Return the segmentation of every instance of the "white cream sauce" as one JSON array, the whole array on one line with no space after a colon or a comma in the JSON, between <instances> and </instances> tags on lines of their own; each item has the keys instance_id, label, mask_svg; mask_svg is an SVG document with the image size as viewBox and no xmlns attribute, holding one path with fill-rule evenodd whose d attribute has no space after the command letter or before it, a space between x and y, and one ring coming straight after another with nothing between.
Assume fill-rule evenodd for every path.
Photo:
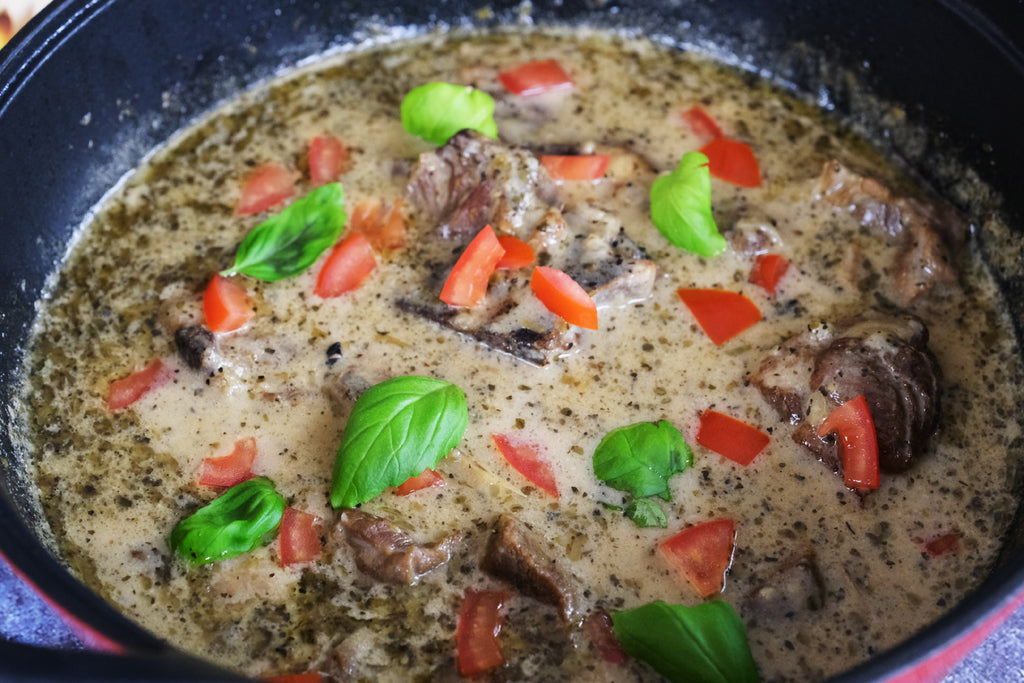
<instances>
[{"instance_id":1,"label":"white cream sauce","mask_svg":"<svg viewBox=\"0 0 1024 683\"><path fill-rule=\"evenodd\" d=\"M768 349L813 321L860 309L873 300L836 274L851 242L882 264L885 250L846 211L815 200L816 177L830 157L864 167L888 184L899 176L862 145L790 98L686 55L664 54L649 45L585 35L560 38L501 36L338 57L245 96L182 135L108 201L76 250L40 322L26 398L43 506L73 569L125 613L185 649L254 675L320 669L342 677L333 661L340 646L355 677L452 679L456 615L466 587L501 585L475 570L490 520L507 511L530 525L566 571L579 579L582 608L632 608L653 600L696 605L701 599L656 553L656 544L692 523L717 518L737 520L736 554L723 593L748 624L751 648L764 679L809 681L839 672L907 637L955 604L983 577L1014 507L1006 445L1018 436L1015 350L984 269L965 255L963 291L917 303L943 371L945 418L930 455L906 474L889 476L861 503L840 479L791 440L791 429L746 381ZM562 186L564 202L612 206L631 238L645 247L663 271L648 301L600 313L600 331L584 331L579 351L542 368L505 356L394 308L394 294L419 284L401 251L378 258L379 267L359 291L326 301L311 293L320 264L294 279L265 284L245 280L259 311L249 327L218 339L223 365L208 378L174 358L173 331L201 319L201 292L211 274L227 266L239 241L261 218L231 215L241 180L251 165L274 161L298 168L310 137L330 132L354 150L350 168L342 178L348 206L372 197L388 201L402 194L411 161L430 147L401 130L397 103L410 88L429 81L492 83L494 68L551 57L573 73L576 89L519 102L500 96L497 128L509 143L625 145L664 172L702 143L678 116L699 104L732 136L752 144L763 171L763 187L745 190L714 179L713 203L720 228L768 220L791 267L774 298L747 281L753 257L730 249L710 260L671 248L648 218L648 177L612 177L584 187ZM173 558L164 541L177 521L216 494L194 483L203 458L228 453L237 439L254 436L260 449L253 471L271 478L290 505L322 517L326 534L335 516L327 500L333 461L350 405L333 402L324 389L350 371L372 384L402 374L434 375L459 385L468 397L470 421L464 440L440 465L447 486L400 497L387 492L362 506L429 542L455 529L468 535L453 560L412 588L386 587L359 573L347 544L331 542L317 564L281 569L275 542L242 557L194 570ZM694 465L671 480L668 529L640 528L611 508L625 499L595 478L590 458L603 435L621 425L660 420L673 422L695 451ZM501 636L514 679L657 679L645 665L605 666L582 634L566 636L550 608L516 596ZM822 608L763 624L744 611L743 598L781 562L811 549L821 570L826 596ZM718 287L747 294L764 313L765 320L718 348L709 341L675 294L678 287ZM772 432L769 446L745 468L695 444L698 415L709 406ZM491 441L492 433L518 433L543 445L561 494L557 500L533 486L505 462ZM103 405L107 383L155 357L177 368L175 380L114 416ZM920 543L949 530L961 536L958 552L928 558ZM340 341L342 359L328 367L325 349ZM430 238L413 216L411 240Z\"/></svg>"}]
</instances>

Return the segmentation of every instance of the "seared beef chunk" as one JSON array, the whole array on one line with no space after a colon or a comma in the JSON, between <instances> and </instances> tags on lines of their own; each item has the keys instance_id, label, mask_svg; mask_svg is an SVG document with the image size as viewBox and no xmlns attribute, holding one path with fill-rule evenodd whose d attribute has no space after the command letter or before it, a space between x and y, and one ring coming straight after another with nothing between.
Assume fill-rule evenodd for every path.
<instances>
[{"instance_id":1,"label":"seared beef chunk","mask_svg":"<svg viewBox=\"0 0 1024 683\"><path fill-rule=\"evenodd\" d=\"M409 535L386 519L354 509L348 509L339 516L337 528L342 532L349 545L356 551L356 562L360 570L383 582L395 584L413 585L424 575L448 562L455 548L463 540L460 532L454 532L433 543L420 545Z\"/></svg>"},{"instance_id":2,"label":"seared beef chunk","mask_svg":"<svg viewBox=\"0 0 1024 683\"><path fill-rule=\"evenodd\" d=\"M886 239L898 248L893 264L886 265L892 279L891 295L899 304L909 304L922 294L947 288L957 283L955 256L966 240L967 228L948 204L894 196L890 190L874 179L859 175L835 161L825 163L819 184L818 194L822 200L851 212L863 226Z\"/></svg>"},{"instance_id":3,"label":"seared beef chunk","mask_svg":"<svg viewBox=\"0 0 1024 683\"><path fill-rule=\"evenodd\" d=\"M433 232L432 238L419 241L415 260L427 267L423 285L396 301L399 308L469 336L486 345L539 365L578 348L579 332L543 308L530 289L528 271L498 271L492 278L485 301L471 308L448 307L438 297L445 279L467 243L488 223L500 234L511 234L529 243L537 255L537 263L565 271L591 293L600 308L625 305L648 298L658 271L642 249L625 234L622 224L607 212L585 203L567 212L556 206L552 183L536 158L528 151L510 147L465 130L437 151L422 155L406 190L412 206L419 212L418 221Z\"/></svg>"},{"instance_id":4,"label":"seared beef chunk","mask_svg":"<svg viewBox=\"0 0 1024 683\"><path fill-rule=\"evenodd\" d=\"M461 233L475 233L489 223L500 233L516 233L525 225L532 225L555 200L554 186L536 157L525 150L506 146L477 132L464 130L451 138L448 143L435 151L422 154L411 175L406 194L411 204L446 237Z\"/></svg>"},{"instance_id":5,"label":"seared beef chunk","mask_svg":"<svg viewBox=\"0 0 1024 683\"><path fill-rule=\"evenodd\" d=\"M214 334L208 329L200 324L180 328L175 332L174 339L180 358L191 368L197 370L203 368L206 351L214 345Z\"/></svg>"},{"instance_id":6,"label":"seared beef chunk","mask_svg":"<svg viewBox=\"0 0 1024 683\"><path fill-rule=\"evenodd\" d=\"M780 564L757 586L746 595L743 602L744 614L757 621L768 622L784 618L790 618L801 612L818 610L823 607L825 592L820 572L813 554L809 552L794 557Z\"/></svg>"},{"instance_id":7,"label":"seared beef chunk","mask_svg":"<svg viewBox=\"0 0 1024 683\"><path fill-rule=\"evenodd\" d=\"M831 439L816 436L816 427L833 408L859 395L866 398L876 428L881 470L889 472L903 472L924 452L939 423L939 390L940 368L927 346L928 330L919 319L908 314L888 315L873 310L858 321L847 321L837 325L821 324L791 338L770 352L761 364L752 381L783 418L798 426L795 438L822 460L838 468L835 446Z\"/></svg>"},{"instance_id":8,"label":"seared beef chunk","mask_svg":"<svg viewBox=\"0 0 1024 683\"><path fill-rule=\"evenodd\" d=\"M520 592L558 609L566 622L573 622L576 618L577 601L570 584L569 578L561 571L556 563L542 548L539 540L533 537L525 526L510 516L502 514L498 519L489 540L481 566L484 571L511 584Z\"/></svg>"}]
</instances>

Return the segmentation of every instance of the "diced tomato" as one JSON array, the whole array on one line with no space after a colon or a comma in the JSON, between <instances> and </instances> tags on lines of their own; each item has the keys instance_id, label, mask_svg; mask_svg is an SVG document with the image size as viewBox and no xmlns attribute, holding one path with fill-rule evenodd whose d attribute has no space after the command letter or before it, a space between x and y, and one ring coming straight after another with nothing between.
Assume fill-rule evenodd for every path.
<instances>
[{"instance_id":1,"label":"diced tomato","mask_svg":"<svg viewBox=\"0 0 1024 683\"><path fill-rule=\"evenodd\" d=\"M743 466L747 466L770 442L770 437L752 425L725 414L709 409L702 413L696 439L699 444Z\"/></svg>"},{"instance_id":2,"label":"diced tomato","mask_svg":"<svg viewBox=\"0 0 1024 683\"><path fill-rule=\"evenodd\" d=\"M418 475L411 477L402 484L394 489L395 495L405 496L420 490L437 487L442 487L446 484L444 477L436 471L428 468Z\"/></svg>"},{"instance_id":3,"label":"diced tomato","mask_svg":"<svg viewBox=\"0 0 1024 683\"><path fill-rule=\"evenodd\" d=\"M672 567L678 571L697 591L703 598L722 591L725 583L725 576L732 562L736 534L734 521L730 519L721 519L700 523L689 527L659 544L659 550Z\"/></svg>"},{"instance_id":4,"label":"diced tomato","mask_svg":"<svg viewBox=\"0 0 1024 683\"><path fill-rule=\"evenodd\" d=\"M229 487L247 480L253 477L252 467L258 452L256 441L254 437L248 437L235 442L233 451L229 455L218 457L209 457L203 461L199 480L199 484L207 486Z\"/></svg>"},{"instance_id":5,"label":"diced tomato","mask_svg":"<svg viewBox=\"0 0 1024 683\"><path fill-rule=\"evenodd\" d=\"M243 326L255 315L247 290L239 284L217 273L211 280L204 293L203 306L207 327L214 333L225 333L237 330Z\"/></svg>"},{"instance_id":6,"label":"diced tomato","mask_svg":"<svg viewBox=\"0 0 1024 683\"><path fill-rule=\"evenodd\" d=\"M879 488L880 480L877 435L868 404L864 396L857 396L834 409L823 421L817 432L822 437L832 433L838 433L840 459L843 466L844 483L851 488L861 490L870 490Z\"/></svg>"},{"instance_id":7,"label":"diced tomato","mask_svg":"<svg viewBox=\"0 0 1024 683\"><path fill-rule=\"evenodd\" d=\"M262 679L270 683L320 683L323 681L321 674L314 672L309 673L289 674L269 677Z\"/></svg>"},{"instance_id":8,"label":"diced tomato","mask_svg":"<svg viewBox=\"0 0 1024 683\"><path fill-rule=\"evenodd\" d=\"M531 289L549 311L561 317L571 324L594 330L598 329L598 316L596 304L587 292L566 273L550 267L536 266L531 277Z\"/></svg>"},{"instance_id":9,"label":"diced tomato","mask_svg":"<svg viewBox=\"0 0 1024 683\"><path fill-rule=\"evenodd\" d=\"M953 532L949 532L941 535L923 544L925 551L930 557L936 557L957 551L959 547L960 541L959 535Z\"/></svg>"},{"instance_id":10,"label":"diced tomato","mask_svg":"<svg viewBox=\"0 0 1024 683\"><path fill-rule=\"evenodd\" d=\"M372 247L364 235L354 232L349 232L333 249L319 272L314 293L323 298L333 298L359 288L377 266Z\"/></svg>"},{"instance_id":11,"label":"diced tomato","mask_svg":"<svg viewBox=\"0 0 1024 683\"><path fill-rule=\"evenodd\" d=\"M348 159L348 151L340 140L332 136L317 136L310 141L308 158L310 181L315 188L338 180Z\"/></svg>"},{"instance_id":12,"label":"diced tomato","mask_svg":"<svg viewBox=\"0 0 1024 683\"><path fill-rule=\"evenodd\" d=\"M374 249L383 252L405 247L406 235L406 225L401 198L394 200L389 206L378 200L363 200L356 204L349 219L349 230L363 234L370 242Z\"/></svg>"},{"instance_id":13,"label":"diced tomato","mask_svg":"<svg viewBox=\"0 0 1024 683\"><path fill-rule=\"evenodd\" d=\"M519 95L532 95L564 89L571 89L574 84L570 76L556 60L544 60L531 62L499 73L497 78L509 92Z\"/></svg>"},{"instance_id":14,"label":"diced tomato","mask_svg":"<svg viewBox=\"0 0 1024 683\"><path fill-rule=\"evenodd\" d=\"M711 116L699 107L695 106L682 113L682 119L697 136L704 138L713 139L722 137L723 133L721 129Z\"/></svg>"},{"instance_id":15,"label":"diced tomato","mask_svg":"<svg viewBox=\"0 0 1024 683\"><path fill-rule=\"evenodd\" d=\"M554 180L583 181L599 179L603 177L610 161L610 155L542 155L539 162L547 171L550 177Z\"/></svg>"},{"instance_id":16,"label":"diced tomato","mask_svg":"<svg viewBox=\"0 0 1024 683\"><path fill-rule=\"evenodd\" d=\"M536 257L533 248L526 242L512 235L500 235L496 238L504 250L504 253L496 265L496 269L500 270L517 269L532 265Z\"/></svg>"},{"instance_id":17,"label":"diced tomato","mask_svg":"<svg viewBox=\"0 0 1024 683\"><path fill-rule=\"evenodd\" d=\"M530 442L514 436L493 433L492 437L499 450L512 467L534 484L557 499L559 494L551 465L542 457L542 451L540 447Z\"/></svg>"},{"instance_id":18,"label":"diced tomato","mask_svg":"<svg viewBox=\"0 0 1024 683\"><path fill-rule=\"evenodd\" d=\"M489 280L504 252L491 226L487 224L473 239L459 258L448 277L442 289L440 299L449 305L458 306L473 306L479 304L484 298Z\"/></svg>"},{"instance_id":19,"label":"diced tomato","mask_svg":"<svg viewBox=\"0 0 1024 683\"><path fill-rule=\"evenodd\" d=\"M459 673L465 677L472 677L486 672L503 665L505 661L498 640L501 625L503 604L508 598L506 591L478 591L470 589L466 594L460 613L456 636L456 660Z\"/></svg>"},{"instance_id":20,"label":"diced tomato","mask_svg":"<svg viewBox=\"0 0 1024 683\"><path fill-rule=\"evenodd\" d=\"M312 562L318 559L322 552L322 548L320 536L318 529L318 518L313 514L290 507L286 507L280 521L279 538L280 545L279 552L281 565L286 567L291 565Z\"/></svg>"},{"instance_id":21,"label":"diced tomato","mask_svg":"<svg viewBox=\"0 0 1024 683\"><path fill-rule=\"evenodd\" d=\"M744 187L759 187L762 181L759 165L753 152L749 145L738 141L723 137L718 137L702 147L699 151L709 159L709 170L712 175L727 182Z\"/></svg>"},{"instance_id":22,"label":"diced tomato","mask_svg":"<svg viewBox=\"0 0 1024 683\"><path fill-rule=\"evenodd\" d=\"M169 382L173 377L174 371L166 366L160 359L155 359L144 368L122 378L112 381L109 386L107 402L110 410L117 410L127 407L139 400L147 393Z\"/></svg>"},{"instance_id":23,"label":"diced tomato","mask_svg":"<svg viewBox=\"0 0 1024 683\"><path fill-rule=\"evenodd\" d=\"M678 294L709 338L719 346L761 320L762 316L756 305L747 297L739 293L718 289L684 289L678 289Z\"/></svg>"},{"instance_id":24,"label":"diced tomato","mask_svg":"<svg viewBox=\"0 0 1024 683\"><path fill-rule=\"evenodd\" d=\"M770 295L774 294L779 282L788 269L789 262L786 258L778 254L762 254L757 256L749 276L749 281L765 290Z\"/></svg>"},{"instance_id":25,"label":"diced tomato","mask_svg":"<svg viewBox=\"0 0 1024 683\"><path fill-rule=\"evenodd\" d=\"M612 621L609 613L601 608L585 616L583 623L584 629L603 661L614 664L624 664L629 658L614 633Z\"/></svg>"},{"instance_id":26,"label":"diced tomato","mask_svg":"<svg viewBox=\"0 0 1024 683\"><path fill-rule=\"evenodd\" d=\"M242 186L240 199L236 211L236 215L249 215L259 213L272 207L292 197L295 193L294 174L290 170L275 164L266 164L255 169L247 176Z\"/></svg>"}]
</instances>

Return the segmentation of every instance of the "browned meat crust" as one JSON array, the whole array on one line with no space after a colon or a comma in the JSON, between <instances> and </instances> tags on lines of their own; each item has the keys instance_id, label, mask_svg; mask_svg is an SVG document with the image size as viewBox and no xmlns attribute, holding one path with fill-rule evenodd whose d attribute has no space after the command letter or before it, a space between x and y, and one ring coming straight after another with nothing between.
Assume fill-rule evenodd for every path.
<instances>
[{"instance_id":1,"label":"browned meat crust","mask_svg":"<svg viewBox=\"0 0 1024 683\"><path fill-rule=\"evenodd\" d=\"M538 540L532 537L525 526L510 516L501 514L496 522L480 566L486 572L509 583L520 592L541 602L556 607L566 622L576 621L577 602L568 577L563 573L555 561L542 549Z\"/></svg>"},{"instance_id":2,"label":"browned meat crust","mask_svg":"<svg viewBox=\"0 0 1024 683\"><path fill-rule=\"evenodd\" d=\"M967 227L948 204L938 201L923 201L915 198L897 197L886 187L874 179L857 174L836 161L830 161L825 164L819 181L818 196L824 201L850 212L864 226L897 247L896 255L889 271L892 282L891 299L902 305L908 305L922 295L935 291L940 292L958 284L956 255L966 241Z\"/></svg>"},{"instance_id":3,"label":"browned meat crust","mask_svg":"<svg viewBox=\"0 0 1024 683\"><path fill-rule=\"evenodd\" d=\"M410 177L406 193L409 203L419 211L422 218L434 224L438 233L443 237L466 233L474 233L489 223L500 233L517 234L524 225L535 223L538 214L555 202L554 186L534 155L523 149L507 146L474 131L466 130L455 135L443 146L434 151L422 154Z\"/></svg>"},{"instance_id":4,"label":"browned meat crust","mask_svg":"<svg viewBox=\"0 0 1024 683\"><path fill-rule=\"evenodd\" d=\"M837 470L839 466L834 442L817 437L816 427L833 408L859 395L864 396L870 408L878 437L880 466L883 471L900 472L909 468L925 451L940 422L939 397L940 367L927 346L928 330L919 319L909 314L886 314L873 310L858 320L831 325L823 323L787 340L771 351L750 380L783 418L798 426L795 439Z\"/></svg>"},{"instance_id":5,"label":"browned meat crust","mask_svg":"<svg viewBox=\"0 0 1024 683\"><path fill-rule=\"evenodd\" d=\"M461 532L454 532L433 543L419 544L408 534L386 519L355 509L349 509L339 515L337 527L349 544L356 552L355 559L360 570L383 582L404 585L413 585L424 575L448 562L454 550L462 540Z\"/></svg>"},{"instance_id":6,"label":"browned meat crust","mask_svg":"<svg viewBox=\"0 0 1024 683\"><path fill-rule=\"evenodd\" d=\"M188 367L198 370L204 366L206 353L214 344L214 334L208 329L201 325L193 325L180 328L174 333L174 339L179 355Z\"/></svg>"},{"instance_id":7,"label":"browned meat crust","mask_svg":"<svg viewBox=\"0 0 1024 683\"><path fill-rule=\"evenodd\" d=\"M438 299L444 280L468 241L488 223L500 234L511 234L529 243L536 253L538 263L565 271L591 294L599 308L622 306L649 297L659 270L643 249L628 237L617 219L595 206L581 205L568 212L557 206L554 185L535 156L524 148L511 147L469 131L463 131L438 150L421 155L407 188L407 196L417 216L416 222L430 234L418 243L416 260L428 269L421 286L397 299L398 308L462 333L490 347L541 366L578 348L581 334L542 307L529 289L529 271L498 271L492 278L485 301L472 308L452 308Z\"/></svg>"}]
</instances>

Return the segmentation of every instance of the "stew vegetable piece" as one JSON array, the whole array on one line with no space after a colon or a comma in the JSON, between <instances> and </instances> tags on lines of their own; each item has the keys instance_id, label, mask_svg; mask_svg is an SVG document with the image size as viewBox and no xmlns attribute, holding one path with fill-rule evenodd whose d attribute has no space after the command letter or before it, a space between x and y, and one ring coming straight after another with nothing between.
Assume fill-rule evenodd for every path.
<instances>
[{"instance_id":1,"label":"stew vegetable piece","mask_svg":"<svg viewBox=\"0 0 1024 683\"><path fill-rule=\"evenodd\" d=\"M42 308L24 382L22 419L44 514L72 570L132 619L193 653L262 679L383 681L484 676L531 681L823 680L906 638L968 594L993 560L1014 508L1012 442L1020 436L1020 368L1011 332L984 267L972 261L967 226L957 213L812 106L710 61L622 37L536 32L403 43L339 55L244 94L177 138L98 208Z\"/></svg>"}]
</instances>

